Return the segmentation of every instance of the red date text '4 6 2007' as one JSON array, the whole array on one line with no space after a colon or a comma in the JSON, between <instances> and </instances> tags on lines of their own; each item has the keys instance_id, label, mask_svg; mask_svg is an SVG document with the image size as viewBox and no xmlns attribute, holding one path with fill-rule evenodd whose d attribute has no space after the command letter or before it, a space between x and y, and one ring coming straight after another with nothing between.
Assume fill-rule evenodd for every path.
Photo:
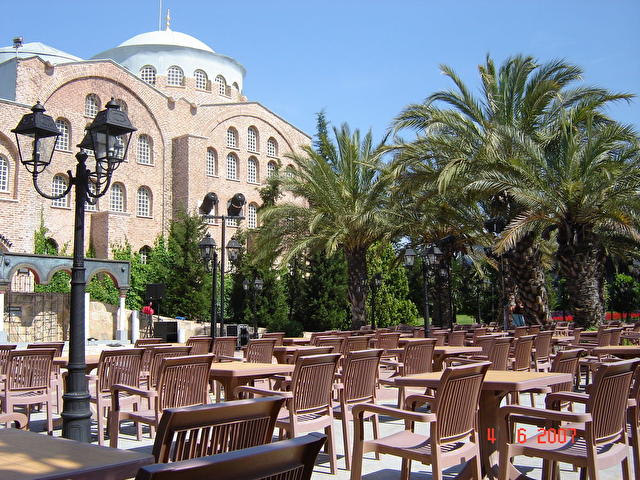
<instances>
[{"instance_id":1,"label":"red date text '4 6 2007'","mask_svg":"<svg viewBox=\"0 0 640 480\"><path fill-rule=\"evenodd\" d=\"M564 444L570 442L575 442L576 432L576 428L538 428L536 436L536 442L539 444ZM519 428L516 432L516 438L514 439L516 443L524 443L528 440L526 429L524 428ZM495 428L488 427L487 430L487 438L490 443L495 443L497 439L496 437Z\"/></svg>"}]
</instances>

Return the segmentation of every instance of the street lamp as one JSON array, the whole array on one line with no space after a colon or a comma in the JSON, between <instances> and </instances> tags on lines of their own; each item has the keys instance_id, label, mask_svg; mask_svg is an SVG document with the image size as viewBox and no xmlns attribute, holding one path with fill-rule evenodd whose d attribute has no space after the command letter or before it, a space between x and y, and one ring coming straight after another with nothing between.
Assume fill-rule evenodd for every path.
<instances>
[{"instance_id":1,"label":"street lamp","mask_svg":"<svg viewBox=\"0 0 640 480\"><path fill-rule=\"evenodd\" d=\"M507 331L509 322L509 301L505 289L505 268L504 261L506 254L503 253L496 257L500 263L500 272L503 303L503 327L504 331ZM490 218L484 222L484 228L487 232L491 233L497 238L506 227L507 223L506 218L500 216ZM486 251L488 255L494 255L490 247Z\"/></svg>"},{"instance_id":2,"label":"street lamp","mask_svg":"<svg viewBox=\"0 0 640 480\"><path fill-rule=\"evenodd\" d=\"M62 437L90 443L90 422L91 414L86 376L85 341L85 299L86 273L84 265L84 225L85 203L93 204L108 191L114 172L125 159L132 133L136 130L131 124L125 112L121 111L117 103L112 98L104 110L100 111L86 130L86 135L78 146L82 150L75 155L77 161L75 173L68 172L69 182L64 191L56 195L51 195L42 191L38 184L38 177L51 163L57 138L60 134L52 118L44 113L45 109L39 102L31 109L32 113L25 114L12 132L15 134L20 161L31 175L34 188L42 197L52 200L64 198L75 186L74 236L70 310L69 359L62 414L63 424ZM92 150L95 162L91 170L86 167L88 152Z\"/></svg>"},{"instance_id":3,"label":"street lamp","mask_svg":"<svg viewBox=\"0 0 640 480\"><path fill-rule=\"evenodd\" d=\"M372 296L372 303L371 307L372 311L372 320L371 325L373 330L377 329L376 322L376 305L377 295L378 291L382 284L382 274L379 272L372 277L370 284L371 284Z\"/></svg>"},{"instance_id":4,"label":"street lamp","mask_svg":"<svg viewBox=\"0 0 640 480\"><path fill-rule=\"evenodd\" d=\"M242 209L246 202L245 196L241 193L236 193L227 203L227 215L212 215L210 214L218 203L218 198L215 193L210 192L205 195L202 203L198 209L203 219L210 219L221 220L222 229L221 234L221 243L224 247L226 240L226 226L227 220L235 220L239 221L243 219L242 213ZM225 299L225 248L221 248L220 271L221 298L220 311L220 332L223 337L225 334L224 315ZM232 262L236 260L242 247L240 243L233 237L226 246L226 250Z\"/></svg>"},{"instance_id":5,"label":"street lamp","mask_svg":"<svg viewBox=\"0 0 640 480\"><path fill-rule=\"evenodd\" d=\"M431 243L427 248L423 250L421 254L422 262L423 290L423 306L424 328L424 336L429 338L430 332L430 317L429 304L428 287L429 271L430 267L438 264L442 253L438 246ZM415 260L418 255L415 250L411 248L406 248L404 255L404 267L411 267L415 264Z\"/></svg>"},{"instance_id":6,"label":"street lamp","mask_svg":"<svg viewBox=\"0 0 640 480\"><path fill-rule=\"evenodd\" d=\"M198 245L201 253L201 257L203 261L206 271L212 273L211 315L211 328L210 335L212 339L215 339L217 327L217 313L216 290L217 264L218 263L216 245L215 241L208 232Z\"/></svg>"},{"instance_id":7,"label":"street lamp","mask_svg":"<svg viewBox=\"0 0 640 480\"><path fill-rule=\"evenodd\" d=\"M253 282L252 299L253 320L254 334L254 338L258 338L258 326L257 317L256 298L257 292L262 291L264 283L260 278L256 277ZM251 286L251 283L246 277L243 281L243 290L248 291Z\"/></svg>"}]
</instances>

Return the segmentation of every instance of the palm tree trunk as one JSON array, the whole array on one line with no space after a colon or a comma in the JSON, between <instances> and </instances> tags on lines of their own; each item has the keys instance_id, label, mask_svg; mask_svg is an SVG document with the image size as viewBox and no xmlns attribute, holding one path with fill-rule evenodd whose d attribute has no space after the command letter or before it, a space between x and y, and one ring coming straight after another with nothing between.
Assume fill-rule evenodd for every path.
<instances>
[{"instance_id":1,"label":"palm tree trunk","mask_svg":"<svg viewBox=\"0 0 640 480\"><path fill-rule=\"evenodd\" d=\"M510 253L509 262L509 269L517 290L517 296L523 302L526 313L525 317L533 323L542 324L547 322L549 317L549 311L548 298L545 280L544 270L541 264L541 252L536 246L536 236L530 233L523 238Z\"/></svg>"},{"instance_id":2,"label":"palm tree trunk","mask_svg":"<svg viewBox=\"0 0 640 480\"><path fill-rule=\"evenodd\" d=\"M588 226L574 225L569 222L559 229L558 240L558 260L561 274L566 280L566 291L576 326L585 328L601 322L604 318L604 291L602 253L596 241L596 237Z\"/></svg>"},{"instance_id":3,"label":"palm tree trunk","mask_svg":"<svg viewBox=\"0 0 640 480\"><path fill-rule=\"evenodd\" d=\"M348 296L351 307L352 328L357 329L366 324L367 272L366 253L366 249L357 249L355 250L345 250L345 256L347 264L348 278Z\"/></svg>"}]
</instances>

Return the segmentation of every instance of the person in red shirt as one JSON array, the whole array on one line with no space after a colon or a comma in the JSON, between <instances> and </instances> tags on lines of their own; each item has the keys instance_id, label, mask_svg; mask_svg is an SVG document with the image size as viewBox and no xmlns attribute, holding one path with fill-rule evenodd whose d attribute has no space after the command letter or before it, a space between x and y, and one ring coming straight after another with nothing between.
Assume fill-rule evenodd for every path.
<instances>
[{"instance_id":1,"label":"person in red shirt","mask_svg":"<svg viewBox=\"0 0 640 480\"><path fill-rule=\"evenodd\" d=\"M149 304L144 306L141 311L144 314L152 316L154 313L154 311L152 307L152 302L149 302Z\"/></svg>"}]
</instances>

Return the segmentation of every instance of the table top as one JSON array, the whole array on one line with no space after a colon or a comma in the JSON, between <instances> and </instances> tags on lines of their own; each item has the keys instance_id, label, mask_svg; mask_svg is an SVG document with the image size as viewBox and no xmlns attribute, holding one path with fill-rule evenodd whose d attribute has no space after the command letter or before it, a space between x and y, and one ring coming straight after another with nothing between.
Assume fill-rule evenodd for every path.
<instances>
[{"instance_id":1,"label":"table top","mask_svg":"<svg viewBox=\"0 0 640 480\"><path fill-rule=\"evenodd\" d=\"M98 368L100 358L100 354L89 354L85 356L85 362L87 367ZM69 360L69 356L63 356L61 357L55 357L53 361L54 365L58 365L64 368L68 367Z\"/></svg>"},{"instance_id":2,"label":"table top","mask_svg":"<svg viewBox=\"0 0 640 480\"><path fill-rule=\"evenodd\" d=\"M307 345L292 345L274 346L274 352L279 352L292 353L299 350L306 350L316 348L315 346Z\"/></svg>"},{"instance_id":3,"label":"table top","mask_svg":"<svg viewBox=\"0 0 640 480\"><path fill-rule=\"evenodd\" d=\"M310 338L296 337L284 337L283 339L283 343L285 346L288 345L305 345L310 343Z\"/></svg>"},{"instance_id":4,"label":"table top","mask_svg":"<svg viewBox=\"0 0 640 480\"><path fill-rule=\"evenodd\" d=\"M154 462L154 457L149 454L88 444L42 434L9 428L0 430L0 477L4 480L81 480L118 480L133 477L140 467Z\"/></svg>"},{"instance_id":5,"label":"table top","mask_svg":"<svg viewBox=\"0 0 640 480\"><path fill-rule=\"evenodd\" d=\"M223 363L213 363L211 369L211 376L222 377L249 377L259 375L289 374L294 370L294 365L290 364L264 363L234 362L225 362Z\"/></svg>"},{"instance_id":6,"label":"table top","mask_svg":"<svg viewBox=\"0 0 640 480\"><path fill-rule=\"evenodd\" d=\"M571 382L573 378L571 374L559 373L506 371L488 370L483 385L483 390L504 391L521 391L548 386L561 383ZM396 377L394 381L397 385L436 388L440 381L441 376L443 372L431 372L403 377Z\"/></svg>"},{"instance_id":7,"label":"table top","mask_svg":"<svg viewBox=\"0 0 640 480\"><path fill-rule=\"evenodd\" d=\"M611 346L594 347L591 351L595 354L600 354L623 355L631 355L640 356L640 345L617 345L619 346L609 345Z\"/></svg>"}]
</instances>

